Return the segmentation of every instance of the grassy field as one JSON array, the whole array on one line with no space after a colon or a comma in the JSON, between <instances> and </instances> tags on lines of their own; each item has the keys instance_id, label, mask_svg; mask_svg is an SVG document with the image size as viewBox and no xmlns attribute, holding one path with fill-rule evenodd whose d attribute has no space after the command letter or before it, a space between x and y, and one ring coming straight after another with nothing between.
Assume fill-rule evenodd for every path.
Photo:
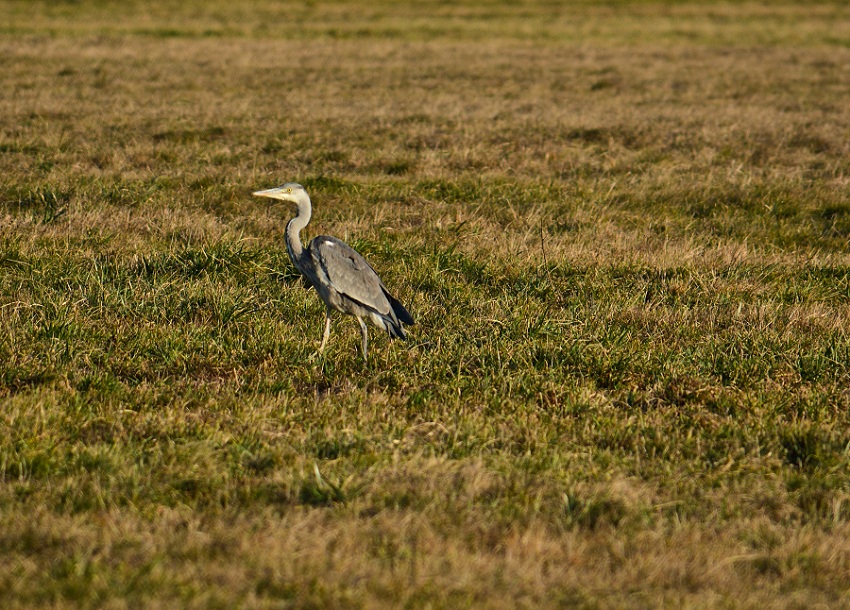
<instances>
[{"instance_id":1,"label":"grassy field","mask_svg":"<svg viewBox=\"0 0 850 610\"><path fill-rule=\"evenodd\" d=\"M0 471L0 604L2 608L839 608L850 607L850 9L845 3L536 2L340 2L0 1ZM250 197L252 190L299 180L314 197L314 220L306 232L336 234L363 252L417 320L405 344L373 332L368 365L358 356L359 334L353 318L335 317L329 349L318 357L324 308L290 264L281 236L292 209Z\"/></svg>"}]
</instances>

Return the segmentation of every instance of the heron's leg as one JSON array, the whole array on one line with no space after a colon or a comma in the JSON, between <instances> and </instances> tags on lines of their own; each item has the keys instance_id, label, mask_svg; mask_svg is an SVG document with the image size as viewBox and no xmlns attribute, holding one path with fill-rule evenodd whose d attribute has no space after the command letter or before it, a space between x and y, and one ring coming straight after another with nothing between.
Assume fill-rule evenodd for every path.
<instances>
[{"instance_id":1,"label":"heron's leg","mask_svg":"<svg viewBox=\"0 0 850 610\"><path fill-rule=\"evenodd\" d=\"M368 335L367 327L364 321L358 316L357 319L359 323L361 331L362 339L362 348L364 361L368 360L367 359Z\"/></svg>"},{"instance_id":2,"label":"heron's leg","mask_svg":"<svg viewBox=\"0 0 850 610\"><path fill-rule=\"evenodd\" d=\"M331 320L330 313L330 308L326 308L326 317L324 330L323 337L321 344L318 351L323 352L329 337Z\"/></svg>"}]
</instances>

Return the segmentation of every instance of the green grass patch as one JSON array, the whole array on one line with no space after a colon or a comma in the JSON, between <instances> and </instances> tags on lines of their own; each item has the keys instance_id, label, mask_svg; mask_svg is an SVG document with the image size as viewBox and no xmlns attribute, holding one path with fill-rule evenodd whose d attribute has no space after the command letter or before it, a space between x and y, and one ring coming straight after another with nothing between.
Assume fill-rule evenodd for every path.
<instances>
[{"instance_id":1,"label":"green grass patch","mask_svg":"<svg viewBox=\"0 0 850 610\"><path fill-rule=\"evenodd\" d=\"M0 6L0 73L9 92L0 102L0 554L0 606L12 608L137 606L346 608L685 607L839 607L846 599L850 545L850 286L848 174L847 8L840 3L542 2L428 3L116 3L7 1ZM293 210L249 194L293 179L305 185L315 203L307 236L336 235L362 252L416 320L405 343L372 330L368 365L361 360L357 322L335 314L328 349L318 355L325 309L288 260L282 232Z\"/></svg>"}]
</instances>

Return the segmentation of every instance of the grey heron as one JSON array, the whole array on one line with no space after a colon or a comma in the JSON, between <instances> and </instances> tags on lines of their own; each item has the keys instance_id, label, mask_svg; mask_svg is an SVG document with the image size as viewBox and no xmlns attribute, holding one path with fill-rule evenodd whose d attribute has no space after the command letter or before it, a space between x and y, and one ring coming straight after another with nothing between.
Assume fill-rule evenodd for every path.
<instances>
[{"instance_id":1,"label":"grey heron","mask_svg":"<svg viewBox=\"0 0 850 610\"><path fill-rule=\"evenodd\" d=\"M387 331L392 338L406 339L402 324L413 325L414 321L403 305L393 297L369 263L355 250L337 238L323 235L315 237L304 249L299 234L309 223L312 213L311 199L302 185L291 182L279 187L253 192L254 196L263 197L296 203L297 215L288 222L285 231L285 241L288 253L294 265L316 290L326 307L325 328L319 352L324 350L330 333L331 309L352 315L358 320L361 332L363 359L367 360L368 333L364 319L371 321L377 327Z\"/></svg>"}]
</instances>

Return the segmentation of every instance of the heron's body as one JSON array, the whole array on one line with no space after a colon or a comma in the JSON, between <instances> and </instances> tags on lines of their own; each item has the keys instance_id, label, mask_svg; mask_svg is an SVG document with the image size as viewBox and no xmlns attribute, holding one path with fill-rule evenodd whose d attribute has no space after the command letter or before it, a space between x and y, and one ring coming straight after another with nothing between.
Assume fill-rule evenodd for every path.
<instances>
[{"instance_id":1,"label":"heron's body","mask_svg":"<svg viewBox=\"0 0 850 610\"><path fill-rule=\"evenodd\" d=\"M391 337L405 339L403 324L413 325L414 321L402 304L392 296L368 262L355 250L337 238L328 236L317 236L304 248L300 238L300 233L310 221L312 211L310 198L303 187L295 183L288 183L283 186L253 193L254 195L294 202L297 206L297 215L286 225L285 238L287 250L294 265L307 279L316 290L326 306L325 328L320 350L324 350L330 331L330 311L335 310L355 316L361 327L363 357L367 358L368 334L364 319L387 331Z\"/></svg>"}]
</instances>

